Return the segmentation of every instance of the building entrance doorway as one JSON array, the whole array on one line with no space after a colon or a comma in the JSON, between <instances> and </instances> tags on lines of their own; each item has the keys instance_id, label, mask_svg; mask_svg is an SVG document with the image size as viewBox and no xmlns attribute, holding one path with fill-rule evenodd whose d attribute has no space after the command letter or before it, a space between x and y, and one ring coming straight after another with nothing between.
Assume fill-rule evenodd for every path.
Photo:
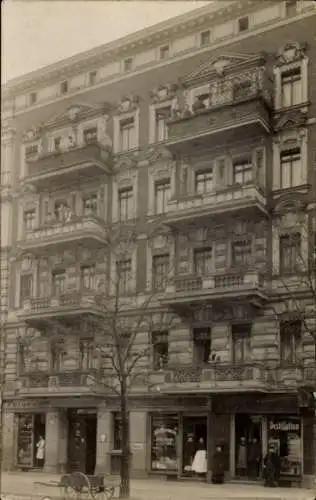
<instances>
[{"instance_id":1,"label":"building entrance doorway","mask_svg":"<svg viewBox=\"0 0 316 500\"><path fill-rule=\"evenodd\" d=\"M90 475L94 473L96 462L96 450L97 428L97 416L95 411L90 412L90 413L79 410L73 410L68 412L68 466L69 472L79 471Z\"/></svg>"},{"instance_id":2,"label":"building entrance doorway","mask_svg":"<svg viewBox=\"0 0 316 500\"><path fill-rule=\"evenodd\" d=\"M183 416L183 440L182 447L183 451L182 456L182 474L186 476L193 476L197 477L205 475L207 471L207 461L206 457L207 445L207 416Z\"/></svg>"},{"instance_id":3,"label":"building entrance doorway","mask_svg":"<svg viewBox=\"0 0 316 500\"><path fill-rule=\"evenodd\" d=\"M262 468L263 446L262 441L262 417L258 415L238 414L235 418L235 448L236 452L235 457L235 473L236 477L242 479L259 480L261 476Z\"/></svg>"}]
</instances>

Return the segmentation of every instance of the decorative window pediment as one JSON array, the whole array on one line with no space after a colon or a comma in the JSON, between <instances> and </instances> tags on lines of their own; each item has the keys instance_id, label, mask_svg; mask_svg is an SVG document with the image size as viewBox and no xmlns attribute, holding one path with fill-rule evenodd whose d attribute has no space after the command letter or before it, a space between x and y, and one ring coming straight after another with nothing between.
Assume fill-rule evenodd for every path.
<instances>
[{"instance_id":1,"label":"decorative window pediment","mask_svg":"<svg viewBox=\"0 0 316 500\"><path fill-rule=\"evenodd\" d=\"M278 51L277 56L277 66L287 65L294 62L301 61L305 57L307 46L307 44L303 43L293 42L289 42Z\"/></svg>"},{"instance_id":2,"label":"decorative window pediment","mask_svg":"<svg viewBox=\"0 0 316 500\"><path fill-rule=\"evenodd\" d=\"M196 68L196 69L184 77L181 81L186 84L192 84L196 81L201 81L214 78L223 76L226 72L234 69L238 70L239 67L245 63L249 64L254 63L261 57L261 55L243 54L224 54L210 58L210 60Z\"/></svg>"},{"instance_id":3,"label":"decorative window pediment","mask_svg":"<svg viewBox=\"0 0 316 500\"><path fill-rule=\"evenodd\" d=\"M150 95L151 98L153 103L160 103L162 102L171 100L175 98L177 89L178 88L176 84L168 84L166 85L162 85L153 89Z\"/></svg>"},{"instance_id":4,"label":"decorative window pediment","mask_svg":"<svg viewBox=\"0 0 316 500\"><path fill-rule=\"evenodd\" d=\"M117 110L118 114L130 113L138 109L140 101L140 97L138 96L132 95L130 96L124 96L118 104L117 106Z\"/></svg>"}]
</instances>

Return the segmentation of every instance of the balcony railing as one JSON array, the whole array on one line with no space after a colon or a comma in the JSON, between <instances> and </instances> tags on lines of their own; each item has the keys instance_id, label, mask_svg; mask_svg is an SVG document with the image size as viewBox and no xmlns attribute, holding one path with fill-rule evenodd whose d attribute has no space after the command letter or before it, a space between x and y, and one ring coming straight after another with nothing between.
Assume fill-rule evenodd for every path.
<instances>
[{"instance_id":1,"label":"balcony railing","mask_svg":"<svg viewBox=\"0 0 316 500\"><path fill-rule=\"evenodd\" d=\"M166 222L180 222L194 218L207 217L225 212L252 208L256 208L262 212L266 212L266 208L267 200L258 182L255 182L244 186L238 185L227 186L202 195L198 194L171 200L167 206L167 211L168 217Z\"/></svg>"},{"instance_id":2,"label":"balcony railing","mask_svg":"<svg viewBox=\"0 0 316 500\"><path fill-rule=\"evenodd\" d=\"M70 240L79 240L92 239L104 244L106 240L106 232L104 224L104 221L92 215L86 215L88 216L78 217L74 216L63 222L59 222L55 221L49 222L38 228L32 229L32 231L25 231L22 239L20 240L19 245L24 248L38 247L42 248L44 246L68 242Z\"/></svg>"},{"instance_id":3,"label":"balcony railing","mask_svg":"<svg viewBox=\"0 0 316 500\"><path fill-rule=\"evenodd\" d=\"M89 392L92 388L102 387L103 381L102 374L95 369L91 369L87 370L79 370L65 371L58 373L40 372L26 373L20 376L18 383L18 389L19 393L50 393L57 391L66 392L64 391L76 389L76 392Z\"/></svg>"}]
</instances>

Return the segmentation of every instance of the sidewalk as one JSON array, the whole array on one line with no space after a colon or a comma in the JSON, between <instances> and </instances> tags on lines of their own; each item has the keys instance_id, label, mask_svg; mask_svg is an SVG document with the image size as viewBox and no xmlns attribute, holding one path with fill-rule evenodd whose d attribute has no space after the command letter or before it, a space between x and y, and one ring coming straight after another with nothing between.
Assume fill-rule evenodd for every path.
<instances>
[{"instance_id":1,"label":"sidewalk","mask_svg":"<svg viewBox=\"0 0 316 500\"><path fill-rule=\"evenodd\" d=\"M239 500L315 500L316 491L293 488L286 489L284 488L265 488L261 486L225 483L224 485L211 485L203 483L179 482L166 482L165 480L150 479L146 480L131 480L132 492L131 499L141 500ZM24 473L19 472L5 473L2 474L2 489L3 495L1 499L6 496L11 500L39 500L43 497L48 496L53 500L62 498L58 486L46 486L42 484L36 485L35 482L53 484L59 481L60 476L32 472Z\"/></svg>"}]
</instances>

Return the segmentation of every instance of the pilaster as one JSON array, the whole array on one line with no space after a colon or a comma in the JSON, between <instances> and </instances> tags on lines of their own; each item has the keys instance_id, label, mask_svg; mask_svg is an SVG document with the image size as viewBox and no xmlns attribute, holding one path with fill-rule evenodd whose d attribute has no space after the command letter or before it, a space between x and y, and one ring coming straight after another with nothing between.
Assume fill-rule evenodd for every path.
<instances>
[{"instance_id":1,"label":"pilaster","mask_svg":"<svg viewBox=\"0 0 316 500\"><path fill-rule=\"evenodd\" d=\"M102 406L98 409L97 420L97 442L96 461L95 474L104 474L110 470L110 460L109 453L111 449L112 439L112 414L108 411Z\"/></svg>"},{"instance_id":2,"label":"pilaster","mask_svg":"<svg viewBox=\"0 0 316 500\"><path fill-rule=\"evenodd\" d=\"M130 411L130 438L132 457L132 473L134 477L140 477L146 475L146 454L147 432L147 413L144 411Z\"/></svg>"},{"instance_id":3,"label":"pilaster","mask_svg":"<svg viewBox=\"0 0 316 500\"><path fill-rule=\"evenodd\" d=\"M51 410L46 413L46 428L45 451L45 458L44 471L48 473L59 473L60 461L59 450L60 452L61 422L60 414L59 410Z\"/></svg>"}]
</instances>

